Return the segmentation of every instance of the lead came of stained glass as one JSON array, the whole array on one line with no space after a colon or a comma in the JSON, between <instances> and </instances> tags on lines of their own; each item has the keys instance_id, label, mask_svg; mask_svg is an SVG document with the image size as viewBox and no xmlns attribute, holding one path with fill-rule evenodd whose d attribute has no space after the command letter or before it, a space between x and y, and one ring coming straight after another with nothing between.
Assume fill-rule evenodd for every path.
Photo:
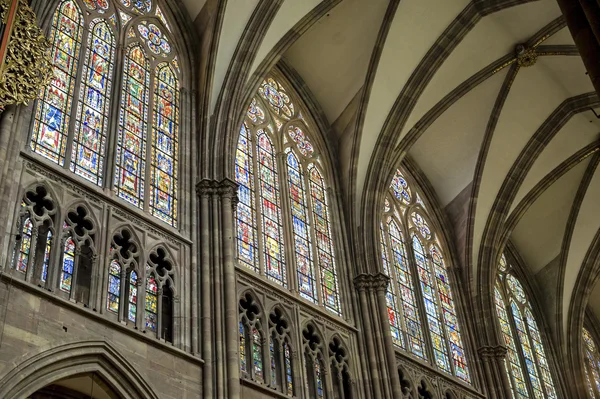
<instances>
[{"instance_id":1,"label":"lead came of stained glass","mask_svg":"<svg viewBox=\"0 0 600 399\"><path fill-rule=\"evenodd\" d=\"M177 218L177 213L178 131L179 110L178 106L179 86L178 81L170 65L163 63L157 69L155 79L154 112L151 183L152 195L150 199L151 213L160 219L171 225L176 226Z\"/></svg>"},{"instance_id":2,"label":"lead came of stained glass","mask_svg":"<svg viewBox=\"0 0 600 399\"><path fill-rule=\"evenodd\" d=\"M380 246L383 271L392 278L386 296L389 322L394 344L421 359L432 361L440 370L453 375L467 383L471 381L450 282L443 255L437 236L428 224L427 212L419 194L409 183L401 171L397 170L390 185L389 194L384 201L384 219L380 225L381 241ZM422 297L425 314L420 314L416 293L417 289ZM423 326L427 326L430 342L425 343ZM426 346L430 346L433 359L428 359ZM409 236L411 245L405 246L404 237Z\"/></svg>"},{"instance_id":3,"label":"lead came of stained glass","mask_svg":"<svg viewBox=\"0 0 600 399\"><path fill-rule=\"evenodd\" d=\"M54 16L50 36L52 45L50 50L53 62L53 72L54 76L50 84L43 89L40 102L38 100L34 120L33 134L30 146L33 151L60 165L64 165L67 143L68 129L74 92L76 84L75 79L79 62L83 27L83 19L78 5L72 0L67 0L60 4Z\"/></svg>"},{"instance_id":4,"label":"lead came of stained glass","mask_svg":"<svg viewBox=\"0 0 600 399\"><path fill-rule=\"evenodd\" d=\"M120 124L117 147L117 154L115 180L115 189L118 196L139 207L143 207L144 199L144 177L146 153L147 127L147 110L149 79L148 62L143 49L138 45L133 45L128 51L124 66L124 79L121 104Z\"/></svg>"},{"instance_id":5,"label":"lead came of stained glass","mask_svg":"<svg viewBox=\"0 0 600 399\"><path fill-rule=\"evenodd\" d=\"M64 247L62 266L61 275L60 285L60 289L66 292L70 293L71 289L71 285L74 266L75 254L75 244L72 238L69 236L66 241Z\"/></svg>"},{"instance_id":6,"label":"lead came of stained glass","mask_svg":"<svg viewBox=\"0 0 600 399\"><path fill-rule=\"evenodd\" d=\"M114 37L110 27L106 21L100 20L93 20L90 25L91 33L88 38L85 63L83 71L82 84L79 90L75 134L73 142L70 169L80 176L98 185L102 185L104 162L108 124L108 114L110 105L111 85L115 48Z\"/></svg>"},{"instance_id":7,"label":"lead came of stained glass","mask_svg":"<svg viewBox=\"0 0 600 399\"><path fill-rule=\"evenodd\" d=\"M255 326L252 330L252 345L253 369L253 373L254 379L260 382L264 382L263 367L262 340L262 335Z\"/></svg>"},{"instance_id":8,"label":"lead came of stained glass","mask_svg":"<svg viewBox=\"0 0 600 399\"><path fill-rule=\"evenodd\" d=\"M157 315L158 309L158 286L153 273L149 273L146 284L145 312L145 327L156 332L158 319ZM147 268L147 272L149 272L149 268Z\"/></svg>"},{"instance_id":9,"label":"lead came of stained glass","mask_svg":"<svg viewBox=\"0 0 600 399\"><path fill-rule=\"evenodd\" d=\"M499 272L495 288L496 309L501 330L507 344L510 367L506 367L513 387L518 398L529 398L529 397L554 399L558 397L553 382L541 335L539 330L526 294L520 282L511 272L511 268L503 254L499 266ZM531 393L525 383L523 370L526 370L532 391ZM516 334L518 341L513 338Z\"/></svg>"},{"instance_id":10,"label":"lead came of stained glass","mask_svg":"<svg viewBox=\"0 0 600 399\"><path fill-rule=\"evenodd\" d=\"M20 247L16 266L16 270L26 274L27 271L31 249L31 241L32 237L33 225L30 218L26 218L23 224L23 228L21 234L21 243Z\"/></svg>"},{"instance_id":11,"label":"lead came of stained glass","mask_svg":"<svg viewBox=\"0 0 600 399\"><path fill-rule=\"evenodd\" d=\"M598 348L591 334L587 329L583 328L582 333L585 355L585 368L584 366L589 391L591 399L598 398L598 393L600 393L600 354L597 348Z\"/></svg>"},{"instance_id":12,"label":"lead came of stained glass","mask_svg":"<svg viewBox=\"0 0 600 399\"><path fill-rule=\"evenodd\" d=\"M129 291L129 298L128 319L132 322L136 323L137 309L137 279L138 279L136 271L132 271L130 274Z\"/></svg>"},{"instance_id":13,"label":"lead came of stained glass","mask_svg":"<svg viewBox=\"0 0 600 399\"><path fill-rule=\"evenodd\" d=\"M239 202L236 215L237 229L237 253L239 263L284 287L288 287L288 273L286 266L293 262L298 293L303 298L323 306L334 314L341 315L341 309L330 208L325 188L327 183L321 172L323 165L310 139L309 129L304 119L280 82L269 76L259 87L257 96L252 99L246 111L245 120L240 128L235 163ZM282 215L283 199L290 201L285 205L290 215ZM285 248L284 236L291 238L292 242Z\"/></svg>"},{"instance_id":14,"label":"lead came of stained glass","mask_svg":"<svg viewBox=\"0 0 600 399\"><path fill-rule=\"evenodd\" d=\"M107 300L107 309L112 312L117 313L119 312L119 306L121 283L121 266L117 260L112 260L109 267L108 293Z\"/></svg>"}]
</instances>

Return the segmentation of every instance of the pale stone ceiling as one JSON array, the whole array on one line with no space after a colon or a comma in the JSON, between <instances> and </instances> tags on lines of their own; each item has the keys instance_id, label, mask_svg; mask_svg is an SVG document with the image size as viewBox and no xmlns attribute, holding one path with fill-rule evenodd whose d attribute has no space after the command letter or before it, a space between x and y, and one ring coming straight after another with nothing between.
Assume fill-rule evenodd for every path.
<instances>
[{"instance_id":1,"label":"pale stone ceiling","mask_svg":"<svg viewBox=\"0 0 600 399\"><path fill-rule=\"evenodd\" d=\"M342 115L345 122L351 119L362 100L365 111L354 159L341 159L343 186L348 187L346 199L357 215L361 213L365 182L369 177L369 166L381 151L378 141L395 102L427 53L468 4L469 0L401 0L393 15L387 15L389 0L343 0L328 11L283 54L275 54L276 58L283 57L297 72L311 91L331 125ZM471 253L461 254L475 274L484 230L503 185L512 178L511 171L524 148L550 115L567 99L594 91L580 58L573 50L573 40L564 26L541 44L572 49L568 55L539 56L536 65L519 69L502 108L485 157L481 155L490 117L508 73L508 67L493 74L465 94L425 127L423 134L406 150L429 180L443 208L473 181L478 165L481 172L474 219ZM566 260L562 309L567 309L580 266L600 222L597 206L600 201L600 172L595 173L576 220L567 223L576 192L590 161L585 156L546 189L522 215L510 237L534 275L546 267L560 252L568 225L573 234ZM403 146L403 140L421 119L433 111L442 99L468 79L502 57L513 54L515 45L526 42L562 15L555 0L538 0L507 8L480 18L435 73L408 113L405 125L397 127L394 143ZM505 217L553 170L578 151L599 140L600 122L589 110L571 117L547 144L525 174ZM216 60L210 106L213 111L239 39L259 2L255 0L228 0ZM252 62L252 74L280 40L320 4L318 0L284 0ZM385 23L389 23L389 31L378 54L375 44ZM204 1L183 0L192 18ZM371 91L363 97L357 96L371 77ZM348 142L337 144L345 149ZM490 1L476 0L479 5Z\"/></svg>"}]
</instances>

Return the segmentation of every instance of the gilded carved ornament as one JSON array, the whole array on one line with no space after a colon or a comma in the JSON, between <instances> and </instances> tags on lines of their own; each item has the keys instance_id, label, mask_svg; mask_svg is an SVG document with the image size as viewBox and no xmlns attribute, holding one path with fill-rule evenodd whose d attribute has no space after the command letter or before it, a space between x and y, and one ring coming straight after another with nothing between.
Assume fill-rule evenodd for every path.
<instances>
[{"instance_id":1,"label":"gilded carved ornament","mask_svg":"<svg viewBox=\"0 0 600 399\"><path fill-rule=\"evenodd\" d=\"M36 15L28 5L26 0L18 0L16 12L13 25L6 28L12 29L6 51L6 58L0 68L0 109L4 109L9 104L20 104L27 105L28 102L37 98L42 88L50 83L52 76L52 65L50 55L47 50L50 44L37 24ZM4 21L10 7L10 0L0 0L0 6L2 10L0 15Z\"/></svg>"}]
</instances>

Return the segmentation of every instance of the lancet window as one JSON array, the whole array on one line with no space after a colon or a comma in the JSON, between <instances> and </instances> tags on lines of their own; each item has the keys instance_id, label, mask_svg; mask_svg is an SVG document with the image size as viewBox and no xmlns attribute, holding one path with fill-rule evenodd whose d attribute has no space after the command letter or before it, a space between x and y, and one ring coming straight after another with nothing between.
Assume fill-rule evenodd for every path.
<instances>
[{"instance_id":1,"label":"lancet window","mask_svg":"<svg viewBox=\"0 0 600 399\"><path fill-rule=\"evenodd\" d=\"M103 188L110 188L117 197L151 214L169 225L177 227L178 215L179 121L181 74L176 52L172 44L165 15L154 1L96 0L63 0L57 5L49 35L54 76L50 84L44 88L35 107L30 145L30 149L50 162L69 170L80 178ZM124 57L117 63L116 50L119 46L125 48ZM117 82L122 82L120 87L115 87Z\"/></svg>"},{"instance_id":2,"label":"lancet window","mask_svg":"<svg viewBox=\"0 0 600 399\"><path fill-rule=\"evenodd\" d=\"M594 339L590 333L586 328L583 328L582 333L582 338L584 349L584 371L586 378L587 385L590 398L600 398L600 353Z\"/></svg>"},{"instance_id":3,"label":"lancet window","mask_svg":"<svg viewBox=\"0 0 600 399\"><path fill-rule=\"evenodd\" d=\"M544 343L530 303L523 287L503 254L500 260L498 268L499 272L495 289L495 306L501 331L508 351L505 366L515 397L520 398L557 398Z\"/></svg>"},{"instance_id":4,"label":"lancet window","mask_svg":"<svg viewBox=\"0 0 600 399\"><path fill-rule=\"evenodd\" d=\"M303 298L313 303L318 304L337 315L341 315L340 295L336 263L334 238L332 232L332 214L327 186L324 161L312 143L310 136L311 128L302 113L280 81L271 76L263 81L248 108L240 130L235 161L236 180L239 185L239 203L237 209L237 252L239 264L246 267L285 288L293 288Z\"/></svg>"},{"instance_id":5,"label":"lancet window","mask_svg":"<svg viewBox=\"0 0 600 399\"><path fill-rule=\"evenodd\" d=\"M396 346L423 361L430 362L443 372L450 374L467 383L471 383L471 376L467 363L463 338L452 291L450 274L440 238L430 226L431 218L415 186L411 186L402 171L398 170L394 177L384 204L383 219L380 224L380 245L383 270L391 279L386 295L389 321L393 342Z\"/></svg>"}]
</instances>

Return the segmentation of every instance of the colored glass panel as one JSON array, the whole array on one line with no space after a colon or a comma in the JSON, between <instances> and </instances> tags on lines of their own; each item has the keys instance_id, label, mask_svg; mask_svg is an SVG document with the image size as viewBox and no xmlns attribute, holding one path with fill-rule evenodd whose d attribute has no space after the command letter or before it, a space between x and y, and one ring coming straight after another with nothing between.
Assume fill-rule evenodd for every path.
<instances>
[{"instance_id":1,"label":"colored glass panel","mask_svg":"<svg viewBox=\"0 0 600 399\"><path fill-rule=\"evenodd\" d=\"M502 254L500 259L499 266L499 270L502 272L506 272L507 270L507 262L504 254Z\"/></svg>"},{"instance_id":2,"label":"colored glass panel","mask_svg":"<svg viewBox=\"0 0 600 399\"><path fill-rule=\"evenodd\" d=\"M396 306L397 300L395 293L395 284L392 280L388 286L386 293L386 302L392 338L394 344L405 349L401 324L399 317L399 313ZM384 227L382 222L380 225L380 248L382 256L382 261L384 273L392 278L393 278L390 269L387 250L387 245L384 238Z\"/></svg>"},{"instance_id":3,"label":"colored glass panel","mask_svg":"<svg viewBox=\"0 0 600 399\"><path fill-rule=\"evenodd\" d=\"M68 0L61 3L54 15L50 34L51 44L50 53L53 64L53 80L43 89L35 111L33 132L30 146L33 151L62 166L65 160L68 132L77 71L80 57L81 40L83 29L83 19L79 8L73 0Z\"/></svg>"},{"instance_id":4,"label":"colored glass panel","mask_svg":"<svg viewBox=\"0 0 600 399\"><path fill-rule=\"evenodd\" d=\"M158 310L158 285L155 278L154 274L150 273L147 278L146 287L145 310L145 327L151 330L156 331L158 322L158 318L157 314Z\"/></svg>"},{"instance_id":5,"label":"colored glass panel","mask_svg":"<svg viewBox=\"0 0 600 399\"><path fill-rule=\"evenodd\" d=\"M535 398L539 398L543 399L544 395L542 389L541 382L539 378L533 353L529 335L526 329L524 321L520 310L514 301L510 301L510 306L513 318L521 346L521 348L525 361L526 366L533 389Z\"/></svg>"},{"instance_id":6,"label":"colored glass panel","mask_svg":"<svg viewBox=\"0 0 600 399\"><path fill-rule=\"evenodd\" d=\"M148 24L146 22L142 22L142 24L138 25L138 31L143 38L146 39L146 43L151 52L157 55L161 55L165 56L171 52L171 47L166 37L162 33L159 27L152 23Z\"/></svg>"},{"instance_id":7,"label":"colored glass panel","mask_svg":"<svg viewBox=\"0 0 600 399\"><path fill-rule=\"evenodd\" d=\"M146 55L138 44L128 49L124 64L123 84L121 98L120 119L115 170L115 189L118 196L136 206L143 207L144 199L144 178L146 159L147 126L148 112L147 108L149 80L150 76Z\"/></svg>"},{"instance_id":8,"label":"colored glass panel","mask_svg":"<svg viewBox=\"0 0 600 399\"><path fill-rule=\"evenodd\" d=\"M332 312L339 315L341 311L339 297L338 281L335 262L335 257L333 251L332 237L328 203L326 195L324 181L318 169L314 165L310 165L308 170L309 174L309 183L311 195L312 214L314 223L317 248L318 262L321 280L323 298L323 302L326 308Z\"/></svg>"},{"instance_id":9,"label":"colored glass panel","mask_svg":"<svg viewBox=\"0 0 600 399\"><path fill-rule=\"evenodd\" d=\"M239 325L239 342L240 370L243 372L247 372L246 345L246 334L244 325L240 320Z\"/></svg>"},{"instance_id":10,"label":"colored glass panel","mask_svg":"<svg viewBox=\"0 0 600 399\"><path fill-rule=\"evenodd\" d=\"M125 26L132 18L131 16L119 10L119 15L122 22L122 25Z\"/></svg>"},{"instance_id":11,"label":"colored glass panel","mask_svg":"<svg viewBox=\"0 0 600 399\"><path fill-rule=\"evenodd\" d=\"M91 9L92 10L98 10L99 12L103 12L107 10L109 6L107 0L83 0L83 2L87 8Z\"/></svg>"},{"instance_id":12,"label":"colored glass panel","mask_svg":"<svg viewBox=\"0 0 600 399\"><path fill-rule=\"evenodd\" d=\"M71 293L72 281L72 277L74 268L75 252L75 244L72 237L68 237L65 243L64 247L62 265L61 271L60 288L63 291Z\"/></svg>"},{"instance_id":13,"label":"colored glass panel","mask_svg":"<svg viewBox=\"0 0 600 399\"><path fill-rule=\"evenodd\" d=\"M18 257L16 265L16 270L26 274L28 268L31 251L31 245L33 229L33 224L28 216L23 223L23 226L21 232L21 240Z\"/></svg>"},{"instance_id":14,"label":"colored glass panel","mask_svg":"<svg viewBox=\"0 0 600 399\"><path fill-rule=\"evenodd\" d=\"M582 337L584 342L586 358L586 365L585 370L591 399L597 397L594 390L594 386L597 393L600 392L600 355L596 345L590 333L584 328L582 333Z\"/></svg>"},{"instance_id":15,"label":"colored glass panel","mask_svg":"<svg viewBox=\"0 0 600 399\"><path fill-rule=\"evenodd\" d=\"M275 113L280 116L284 117L287 119L291 118L294 114L294 106L289 97L281 85L273 79L270 78L263 81L258 91L261 97L265 99Z\"/></svg>"},{"instance_id":16,"label":"colored glass panel","mask_svg":"<svg viewBox=\"0 0 600 399\"><path fill-rule=\"evenodd\" d=\"M160 8L160 7L157 6L156 11L156 15L164 25L169 31L171 30L169 25L166 20L165 16Z\"/></svg>"},{"instance_id":17,"label":"colored glass panel","mask_svg":"<svg viewBox=\"0 0 600 399\"><path fill-rule=\"evenodd\" d=\"M128 315L128 319L132 322L136 323L137 311L137 281L138 277L136 272L132 271L130 275L128 299L129 300Z\"/></svg>"},{"instance_id":18,"label":"colored glass panel","mask_svg":"<svg viewBox=\"0 0 600 399\"><path fill-rule=\"evenodd\" d=\"M82 84L80 88L70 167L71 171L95 184L102 185L105 157L105 153L109 121L108 116L110 106L111 84L114 63L115 41L112 31L108 24L102 20L93 20L90 26L91 33L88 38L84 67L83 66Z\"/></svg>"},{"instance_id":19,"label":"colored glass panel","mask_svg":"<svg viewBox=\"0 0 600 399\"><path fill-rule=\"evenodd\" d=\"M286 275L284 247L283 230L281 219L281 210L279 184L275 154L275 150L270 140L264 131L260 130L257 133L258 146L257 150L261 214L264 264L265 272L268 278L283 286L287 286Z\"/></svg>"},{"instance_id":20,"label":"colored glass panel","mask_svg":"<svg viewBox=\"0 0 600 399\"><path fill-rule=\"evenodd\" d=\"M324 374L322 369L322 365L320 359L316 358L318 359L315 360L314 367L316 382L317 398L324 398L325 394L324 385Z\"/></svg>"},{"instance_id":21,"label":"colored glass panel","mask_svg":"<svg viewBox=\"0 0 600 399\"><path fill-rule=\"evenodd\" d=\"M526 302L526 297L523 289L520 283L514 276L509 274L507 277L507 284L513 296L522 304Z\"/></svg>"},{"instance_id":22,"label":"colored glass panel","mask_svg":"<svg viewBox=\"0 0 600 399\"><path fill-rule=\"evenodd\" d=\"M414 212L411 216L412 221L415 226L418 230L423 238L427 239L427 240L431 238L431 230L430 230L428 225L422 216Z\"/></svg>"},{"instance_id":23,"label":"colored glass panel","mask_svg":"<svg viewBox=\"0 0 600 399\"><path fill-rule=\"evenodd\" d=\"M406 180L400 171L398 169L392 181L391 186L393 192L396 197L407 204L411 202L411 192L408 184Z\"/></svg>"},{"instance_id":24,"label":"colored glass panel","mask_svg":"<svg viewBox=\"0 0 600 399\"><path fill-rule=\"evenodd\" d=\"M524 313L532 343L544 388L547 398L555 399L557 396L550 371L549 366L537 324L529 308L525 308Z\"/></svg>"},{"instance_id":25,"label":"colored glass panel","mask_svg":"<svg viewBox=\"0 0 600 399\"><path fill-rule=\"evenodd\" d=\"M413 250L417 267L419 279L425 307L425 311L427 318L433 349L434 356L436 364L440 369L447 372L451 372L451 369L448 357L447 348L443 333L440 312L435 296L436 292L430 268L421 242L417 236L413 235L412 239L413 245Z\"/></svg>"},{"instance_id":26,"label":"colored glass panel","mask_svg":"<svg viewBox=\"0 0 600 399\"><path fill-rule=\"evenodd\" d=\"M262 342L262 336L257 328L252 328L252 340L253 346L252 350L253 362L253 373L254 379L260 382L264 382L263 365Z\"/></svg>"},{"instance_id":27,"label":"colored glass panel","mask_svg":"<svg viewBox=\"0 0 600 399\"><path fill-rule=\"evenodd\" d=\"M275 333L273 333L269 343L270 364L271 372L271 385L273 386L277 386L277 375L278 371L277 370L276 357L277 355L275 349L276 342L275 341Z\"/></svg>"},{"instance_id":28,"label":"colored glass panel","mask_svg":"<svg viewBox=\"0 0 600 399\"><path fill-rule=\"evenodd\" d=\"M250 119L255 124L264 122L265 118L265 114L264 111L257 101L256 98L253 98L248 108L247 115Z\"/></svg>"},{"instance_id":29,"label":"colored glass panel","mask_svg":"<svg viewBox=\"0 0 600 399\"><path fill-rule=\"evenodd\" d=\"M467 365L465 353L452 294L448 274L446 268L440 249L433 244L430 249L436 280L436 286L442 310L444 323L454 366L455 375L460 379L466 382L470 382L470 377Z\"/></svg>"},{"instance_id":30,"label":"colored glass panel","mask_svg":"<svg viewBox=\"0 0 600 399\"><path fill-rule=\"evenodd\" d=\"M414 283L406 254L406 250L403 241L403 237L399 227L392 218L388 223L389 239L392 258L394 265L399 292L398 297L401 303L401 308L403 313L407 345L407 349L416 356L423 359L427 359L424 343L422 328L418 309L416 303L414 288Z\"/></svg>"},{"instance_id":31,"label":"colored glass panel","mask_svg":"<svg viewBox=\"0 0 600 399\"><path fill-rule=\"evenodd\" d=\"M128 8L132 7L134 11L139 14L144 14L150 11L152 7L152 3L151 0L120 0L123 5Z\"/></svg>"},{"instance_id":32,"label":"colored glass panel","mask_svg":"<svg viewBox=\"0 0 600 399\"><path fill-rule=\"evenodd\" d=\"M317 289L315 279L315 273L313 259L310 224L308 217L307 201L303 171L298 159L292 151L287 151L287 160L288 182L290 200L293 229L299 291L301 296L313 302L317 302ZM335 275L329 271L330 281L328 284L335 283ZM324 262L329 262L325 258ZM332 263L331 268L335 268Z\"/></svg>"},{"instance_id":33,"label":"colored glass panel","mask_svg":"<svg viewBox=\"0 0 600 399\"><path fill-rule=\"evenodd\" d=\"M253 167L253 156L252 143L247 126L243 124L240 131L236 153L236 162L235 166L236 180L238 184L238 197L239 201L236 212L238 261L252 270L259 273L259 266L256 221L254 178Z\"/></svg>"},{"instance_id":34,"label":"colored glass panel","mask_svg":"<svg viewBox=\"0 0 600 399\"><path fill-rule=\"evenodd\" d=\"M314 149L308 138L304 133L300 127L296 126L290 125L288 129L288 134L292 140L296 143L298 149L303 155L308 157L313 155Z\"/></svg>"},{"instance_id":35,"label":"colored glass panel","mask_svg":"<svg viewBox=\"0 0 600 399\"><path fill-rule=\"evenodd\" d=\"M293 384L292 367L291 350L289 344L286 339L283 343L284 366L285 368L285 382L288 395L293 395Z\"/></svg>"},{"instance_id":36,"label":"colored glass panel","mask_svg":"<svg viewBox=\"0 0 600 399\"><path fill-rule=\"evenodd\" d=\"M496 311L507 351L507 356L510 366L508 369L509 373L508 377L510 378L512 383L515 388L517 396L520 399L529 398L523 372L517 351L514 337L512 329L509 323L509 320L505 304L499 289L496 286L495 291L495 303Z\"/></svg>"},{"instance_id":37,"label":"colored glass panel","mask_svg":"<svg viewBox=\"0 0 600 399\"><path fill-rule=\"evenodd\" d=\"M109 267L109 271L107 305L107 309L110 311L118 314L119 310L120 295L121 285L121 266L117 260L112 260Z\"/></svg>"},{"instance_id":38,"label":"colored glass panel","mask_svg":"<svg viewBox=\"0 0 600 399\"><path fill-rule=\"evenodd\" d=\"M48 231L47 237L46 240L46 244L44 254L41 277L41 281L46 281L47 279L48 270L50 261L50 256L52 243L53 235L51 231Z\"/></svg>"},{"instance_id":39,"label":"colored glass panel","mask_svg":"<svg viewBox=\"0 0 600 399\"><path fill-rule=\"evenodd\" d=\"M177 223L178 148L179 122L179 84L174 72L169 64L162 64L157 67L155 79L154 116L152 143L151 189L150 206L151 213L161 220L175 227Z\"/></svg>"}]
</instances>

